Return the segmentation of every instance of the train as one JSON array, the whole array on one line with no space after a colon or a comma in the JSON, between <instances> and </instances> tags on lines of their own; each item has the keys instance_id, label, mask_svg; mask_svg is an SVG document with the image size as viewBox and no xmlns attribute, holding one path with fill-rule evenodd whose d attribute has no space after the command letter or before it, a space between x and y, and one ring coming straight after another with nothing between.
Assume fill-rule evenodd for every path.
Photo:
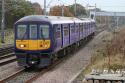
<instances>
[{"instance_id":1,"label":"train","mask_svg":"<svg viewBox=\"0 0 125 83\"><path fill-rule=\"evenodd\" d=\"M73 17L52 16L34 15L28 15L30 16L26 16L18 20L14 25L14 48L15 54L17 58L18 65L26 68L34 66L41 68L46 67L50 65L57 59L65 56L70 53L74 52L77 48L81 46L88 40L92 39L95 33L96 24L94 20L92 19L81 19Z\"/></svg>"}]
</instances>

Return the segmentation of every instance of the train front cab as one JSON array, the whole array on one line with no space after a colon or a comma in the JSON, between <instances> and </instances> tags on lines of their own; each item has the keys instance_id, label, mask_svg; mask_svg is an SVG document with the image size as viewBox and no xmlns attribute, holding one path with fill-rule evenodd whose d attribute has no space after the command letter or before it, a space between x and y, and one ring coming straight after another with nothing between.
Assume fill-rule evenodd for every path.
<instances>
[{"instance_id":1,"label":"train front cab","mask_svg":"<svg viewBox=\"0 0 125 83\"><path fill-rule=\"evenodd\" d=\"M17 61L19 65L25 67L34 66L43 67L48 66L51 62L51 58L52 46L51 42L52 44L52 35L50 31L52 31L51 28L52 30L51 26L52 28L51 24L47 23L41 23L35 22L37 23L33 22L34 23L30 22L26 23L20 22L22 23L16 23L15 26L15 53L17 57Z\"/></svg>"}]
</instances>

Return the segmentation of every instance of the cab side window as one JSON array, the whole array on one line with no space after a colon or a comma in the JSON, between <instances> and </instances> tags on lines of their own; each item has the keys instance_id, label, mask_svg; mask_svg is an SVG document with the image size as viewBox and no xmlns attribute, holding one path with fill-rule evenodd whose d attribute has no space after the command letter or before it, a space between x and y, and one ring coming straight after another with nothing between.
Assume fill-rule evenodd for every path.
<instances>
[{"instance_id":1,"label":"cab side window","mask_svg":"<svg viewBox=\"0 0 125 83\"><path fill-rule=\"evenodd\" d=\"M45 38L45 39L49 38L49 25L40 25L40 31L39 29L40 36L39 34L40 38L41 39Z\"/></svg>"},{"instance_id":2,"label":"cab side window","mask_svg":"<svg viewBox=\"0 0 125 83\"><path fill-rule=\"evenodd\" d=\"M54 27L56 31L55 37L57 38L61 38L61 26L59 25L55 25Z\"/></svg>"}]
</instances>

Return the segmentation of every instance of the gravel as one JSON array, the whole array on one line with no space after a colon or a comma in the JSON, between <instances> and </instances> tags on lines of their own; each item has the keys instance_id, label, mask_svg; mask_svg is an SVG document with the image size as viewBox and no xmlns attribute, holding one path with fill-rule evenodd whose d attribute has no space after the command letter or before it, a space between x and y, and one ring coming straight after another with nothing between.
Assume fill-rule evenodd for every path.
<instances>
[{"instance_id":1,"label":"gravel","mask_svg":"<svg viewBox=\"0 0 125 83\"><path fill-rule=\"evenodd\" d=\"M27 71L29 72L24 72L19 75L16 77L6 82L7 83L25 83L25 82L33 77L39 73L40 72L35 72L33 71L31 72Z\"/></svg>"},{"instance_id":2,"label":"gravel","mask_svg":"<svg viewBox=\"0 0 125 83\"><path fill-rule=\"evenodd\" d=\"M96 51L96 48L100 47L100 46L103 41L102 39L103 39L107 38L107 34L109 35L113 35L109 33L110 32L104 31L98 35L87 45L71 57L67 59L53 69L43 75L33 82L34 83L67 83L71 81L77 73L83 69L90 61L90 58L92 54Z\"/></svg>"},{"instance_id":3,"label":"gravel","mask_svg":"<svg viewBox=\"0 0 125 83\"><path fill-rule=\"evenodd\" d=\"M0 67L0 80L4 79L5 78L8 76L13 74L21 69L23 69L17 65L17 62L13 62L13 63L8 64Z\"/></svg>"}]
</instances>

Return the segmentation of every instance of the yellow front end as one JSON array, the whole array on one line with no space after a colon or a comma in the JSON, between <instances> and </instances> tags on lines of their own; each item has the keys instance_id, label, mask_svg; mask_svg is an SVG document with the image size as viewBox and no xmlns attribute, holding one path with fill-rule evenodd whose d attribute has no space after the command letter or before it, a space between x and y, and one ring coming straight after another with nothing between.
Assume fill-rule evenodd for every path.
<instances>
[{"instance_id":1,"label":"yellow front end","mask_svg":"<svg viewBox=\"0 0 125 83\"><path fill-rule=\"evenodd\" d=\"M50 48L50 40L16 40L16 47L17 49L26 50L45 50Z\"/></svg>"}]
</instances>

